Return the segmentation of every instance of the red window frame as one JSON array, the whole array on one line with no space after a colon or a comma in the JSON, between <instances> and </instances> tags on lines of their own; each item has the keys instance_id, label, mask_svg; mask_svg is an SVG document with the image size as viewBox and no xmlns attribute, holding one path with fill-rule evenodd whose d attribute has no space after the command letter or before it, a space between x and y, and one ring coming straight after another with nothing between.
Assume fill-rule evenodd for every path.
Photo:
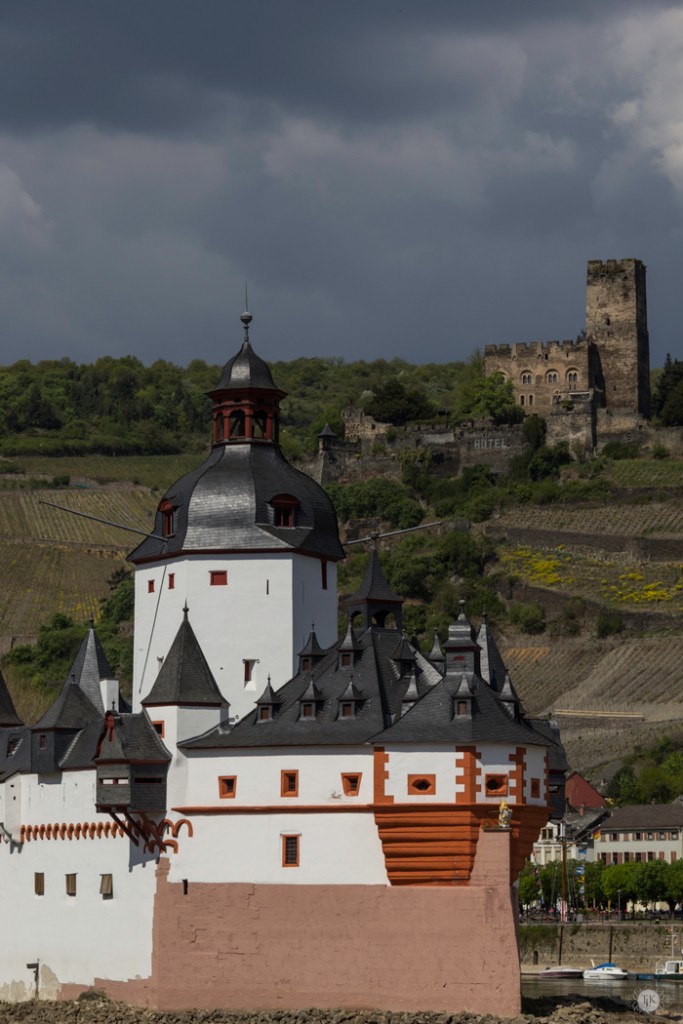
<instances>
[{"instance_id":1,"label":"red window frame","mask_svg":"<svg viewBox=\"0 0 683 1024\"><path fill-rule=\"evenodd\" d=\"M228 586L228 574L227 570L210 570L209 573L211 586Z\"/></svg>"}]
</instances>

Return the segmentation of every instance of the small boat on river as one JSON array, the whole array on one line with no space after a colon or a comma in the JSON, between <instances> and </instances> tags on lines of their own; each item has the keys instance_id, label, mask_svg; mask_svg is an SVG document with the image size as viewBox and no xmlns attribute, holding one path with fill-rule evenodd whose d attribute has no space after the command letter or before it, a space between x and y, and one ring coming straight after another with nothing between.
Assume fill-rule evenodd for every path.
<instances>
[{"instance_id":1,"label":"small boat on river","mask_svg":"<svg viewBox=\"0 0 683 1024\"><path fill-rule=\"evenodd\" d=\"M659 980L676 981L683 981L683 959L671 959L666 961L657 963L654 973L654 977Z\"/></svg>"},{"instance_id":2,"label":"small boat on river","mask_svg":"<svg viewBox=\"0 0 683 1024\"><path fill-rule=\"evenodd\" d=\"M583 980L615 981L622 980L628 978L628 972L613 963L606 962L590 968L583 971Z\"/></svg>"},{"instance_id":3,"label":"small boat on river","mask_svg":"<svg viewBox=\"0 0 683 1024\"><path fill-rule=\"evenodd\" d=\"M562 979L581 978L583 975L583 969L569 966L557 965L548 968L538 973L537 977L543 979L543 978L552 979Z\"/></svg>"}]
</instances>

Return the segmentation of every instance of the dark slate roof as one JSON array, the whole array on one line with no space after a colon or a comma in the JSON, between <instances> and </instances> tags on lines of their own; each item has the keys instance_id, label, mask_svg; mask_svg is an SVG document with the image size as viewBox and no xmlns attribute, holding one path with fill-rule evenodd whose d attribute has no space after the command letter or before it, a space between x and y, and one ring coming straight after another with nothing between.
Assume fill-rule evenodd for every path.
<instances>
[{"instance_id":1,"label":"dark slate roof","mask_svg":"<svg viewBox=\"0 0 683 1024\"><path fill-rule=\"evenodd\" d=\"M652 804L624 806L614 811L603 825L603 831L609 831L631 830L638 831L683 827L683 805L678 803L671 804Z\"/></svg>"},{"instance_id":2,"label":"dark slate roof","mask_svg":"<svg viewBox=\"0 0 683 1024\"><path fill-rule=\"evenodd\" d=\"M67 680L75 682L86 694L94 706L103 714L104 710L101 694L100 683L101 679L113 679L114 675L92 623L83 641L68 675Z\"/></svg>"},{"instance_id":3,"label":"dark slate roof","mask_svg":"<svg viewBox=\"0 0 683 1024\"><path fill-rule=\"evenodd\" d=\"M342 603L345 607L369 601L381 603L398 604L403 603L403 599L394 593L391 589L382 569L377 549L374 545L371 550L365 574L358 590L355 594L347 598Z\"/></svg>"},{"instance_id":4,"label":"dark slate roof","mask_svg":"<svg viewBox=\"0 0 683 1024\"><path fill-rule=\"evenodd\" d=\"M339 540L336 515L329 497L315 481L289 464L277 444L250 442L216 446L203 464L171 486L162 499L175 507L175 535L162 540L162 513L157 511L153 533L158 537L147 537L129 556L132 562L169 557L182 552L227 550L254 551L268 550L297 551L335 560L345 557ZM282 493L299 499L295 527L276 527L271 500Z\"/></svg>"},{"instance_id":5,"label":"dark slate roof","mask_svg":"<svg viewBox=\"0 0 683 1024\"><path fill-rule=\"evenodd\" d=\"M500 700L484 680L473 673L458 673L444 677L436 686L431 688L397 721L372 739L376 743L445 743L462 745L483 742L496 742L514 744L531 744L549 746L548 738L535 731L527 721L514 719L506 711ZM454 717L453 700L455 696L471 699L471 714Z\"/></svg>"},{"instance_id":6,"label":"dark slate roof","mask_svg":"<svg viewBox=\"0 0 683 1024\"><path fill-rule=\"evenodd\" d=\"M324 651L319 644L314 628L312 628L305 645L298 653L298 657L305 657L318 658L324 655Z\"/></svg>"},{"instance_id":7,"label":"dark slate roof","mask_svg":"<svg viewBox=\"0 0 683 1024\"><path fill-rule=\"evenodd\" d=\"M497 693L502 691L506 674L506 668L494 638L487 622L486 616L484 616L476 640L481 648L480 660L481 672L482 677Z\"/></svg>"},{"instance_id":8,"label":"dark slate roof","mask_svg":"<svg viewBox=\"0 0 683 1024\"><path fill-rule=\"evenodd\" d=\"M16 727L0 728L0 782L19 772L24 772L30 770L31 758L31 730L29 726L20 726ZM13 745L13 752L9 753Z\"/></svg>"},{"instance_id":9,"label":"dark slate roof","mask_svg":"<svg viewBox=\"0 0 683 1024\"><path fill-rule=\"evenodd\" d=\"M32 727L34 731L45 731L53 729L73 730L82 728L91 720L101 721L102 713L92 702L82 689L70 680L65 683L59 696L43 717Z\"/></svg>"},{"instance_id":10,"label":"dark slate roof","mask_svg":"<svg viewBox=\"0 0 683 1024\"><path fill-rule=\"evenodd\" d=\"M219 726L200 736L179 744L184 749L199 749L297 745L355 745L365 743L401 712L403 698L411 682L411 675L400 676L392 656L401 637L397 630L373 626L354 636L355 650L352 667L340 667L339 651L344 641L338 641L310 671L300 673L278 690L274 695L280 702L271 721L260 721L255 710L230 729ZM423 693L438 682L440 676L419 651L415 653L415 669L418 692ZM301 703L312 699L315 693L318 699L315 717L301 717ZM355 702L355 714L347 718L340 717L340 703L342 699Z\"/></svg>"},{"instance_id":11,"label":"dark slate roof","mask_svg":"<svg viewBox=\"0 0 683 1024\"><path fill-rule=\"evenodd\" d=\"M549 750L549 770L554 773L556 772L565 773L569 768L569 764L567 758L566 753L561 741L560 730L556 722L548 719L529 719L530 723L534 729L546 737L551 743Z\"/></svg>"},{"instance_id":12,"label":"dark slate roof","mask_svg":"<svg viewBox=\"0 0 683 1024\"><path fill-rule=\"evenodd\" d=\"M151 690L142 702L144 706L161 705L194 705L221 707L227 703L221 694L189 621L187 606L183 614L183 620Z\"/></svg>"},{"instance_id":13,"label":"dark slate roof","mask_svg":"<svg viewBox=\"0 0 683 1024\"><path fill-rule=\"evenodd\" d=\"M0 728L9 726L11 727L21 725L21 720L16 711L4 677L0 670Z\"/></svg>"},{"instance_id":14,"label":"dark slate roof","mask_svg":"<svg viewBox=\"0 0 683 1024\"><path fill-rule=\"evenodd\" d=\"M252 349L248 335L249 325L253 319L250 313L246 312L240 316L245 329L245 336L241 349L224 366L220 382L215 390L237 390L254 389L277 390L268 366Z\"/></svg>"},{"instance_id":15,"label":"dark slate roof","mask_svg":"<svg viewBox=\"0 0 683 1024\"><path fill-rule=\"evenodd\" d=\"M437 631L435 629L432 647L429 653L428 658L430 662L436 662L442 665L445 663L445 657L442 651Z\"/></svg>"},{"instance_id":16,"label":"dark slate roof","mask_svg":"<svg viewBox=\"0 0 683 1024\"><path fill-rule=\"evenodd\" d=\"M171 756L152 724L146 712L138 714L114 715L103 723L100 729L100 737L104 731L100 753L95 759L96 763L106 763L111 761L144 762L156 762L167 763L171 761ZM107 726L113 720L114 727L111 734Z\"/></svg>"},{"instance_id":17,"label":"dark slate roof","mask_svg":"<svg viewBox=\"0 0 683 1024\"><path fill-rule=\"evenodd\" d=\"M92 768L100 739L102 735L104 720L102 715L96 720L89 722L78 732L59 762L59 767L65 770L72 770Z\"/></svg>"},{"instance_id":18,"label":"dark slate roof","mask_svg":"<svg viewBox=\"0 0 683 1024\"><path fill-rule=\"evenodd\" d=\"M338 437L327 422L317 436L319 438L323 438L327 437L332 438Z\"/></svg>"}]
</instances>

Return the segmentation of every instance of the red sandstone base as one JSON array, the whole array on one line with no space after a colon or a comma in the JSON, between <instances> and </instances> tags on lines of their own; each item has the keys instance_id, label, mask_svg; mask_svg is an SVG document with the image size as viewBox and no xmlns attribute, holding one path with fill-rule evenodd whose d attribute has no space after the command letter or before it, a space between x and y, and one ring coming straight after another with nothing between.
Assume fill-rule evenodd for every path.
<instances>
[{"instance_id":1,"label":"red sandstone base","mask_svg":"<svg viewBox=\"0 0 683 1024\"><path fill-rule=\"evenodd\" d=\"M181 884L168 883L169 862L163 859L158 866L154 921L153 973L150 979L119 982L97 979L94 985L117 999L158 1009L225 1008L246 1010L332 1008L490 1013L510 1017L520 1011L520 977L515 908L509 883L509 832L481 832L470 885L459 887L306 886L190 883L185 896ZM63 986L62 998L75 996L82 986Z\"/></svg>"}]
</instances>

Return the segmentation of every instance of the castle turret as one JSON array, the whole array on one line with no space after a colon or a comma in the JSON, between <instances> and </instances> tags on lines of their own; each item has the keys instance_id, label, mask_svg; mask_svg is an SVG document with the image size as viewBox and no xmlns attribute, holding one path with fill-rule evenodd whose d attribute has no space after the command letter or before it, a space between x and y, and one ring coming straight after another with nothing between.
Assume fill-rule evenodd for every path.
<instances>
[{"instance_id":1,"label":"castle turret","mask_svg":"<svg viewBox=\"0 0 683 1024\"><path fill-rule=\"evenodd\" d=\"M218 386L208 394L213 403L212 451L204 463L171 486L159 503L153 533L129 556L136 566L134 697L136 707L148 693L171 646L185 602L193 609L193 626L214 678L234 712L242 716L250 709L269 675L277 688L298 670L298 653L306 642L311 621L315 619L319 641L326 647L336 639L336 562L343 557L334 509L322 487L288 463L279 447L279 402L285 393L276 387L266 363L254 353L249 337L250 313L242 315L244 338L240 351L226 363Z\"/></svg>"}]
</instances>

